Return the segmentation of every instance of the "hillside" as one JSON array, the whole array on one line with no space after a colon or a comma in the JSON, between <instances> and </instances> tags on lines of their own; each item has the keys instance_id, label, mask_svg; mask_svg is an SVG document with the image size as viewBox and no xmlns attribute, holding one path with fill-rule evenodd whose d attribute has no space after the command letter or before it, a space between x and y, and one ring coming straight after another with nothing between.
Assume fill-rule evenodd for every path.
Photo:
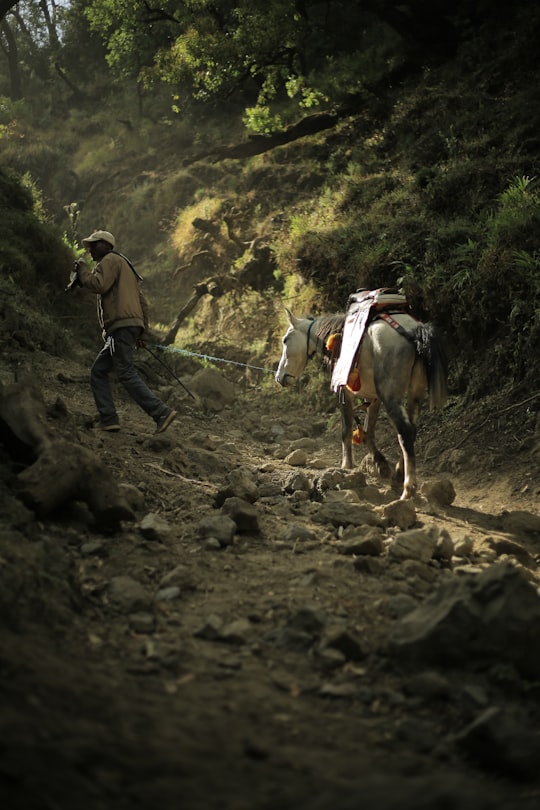
<instances>
[{"instance_id":1,"label":"hillside","mask_svg":"<svg viewBox=\"0 0 540 810\"><path fill-rule=\"evenodd\" d=\"M537 96L533 66L540 13L527 3L528 18L471 29L456 57L405 73L390 71L349 99L348 108L296 122L302 136L272 148L246 135L233 108L203 121L126 119L115 103L67 109L61 121L19 122L4 143L4 166L33 175L22 190L10 174L0 173L0 637L1 734L0 805L11 810L116 810L180 806L185 810L405 810L532 810L539 805L540 405L539 311ZM352 289L396 284L405 288L417 315L441 325L450 353L450 395L444 410L420 415L417 443L419 490L415 498L400 502L400 482L378 477L362 446L355 449L356 470L340 471L339 414L326 371L313 359L298 386L283 391L274 382L288 307L298 314L341 311ZM108 227L142 274L151 305L153 336L136 356L142 375L179 416L163 435L116 385L122 430L116 435L96 432L88 372L100 344L93 296L82 290L64 293L76 246L94 227ZM383 413L378 428L379 446L393 466L400 455L394 431Z\"/></svg>"}]
</instances>

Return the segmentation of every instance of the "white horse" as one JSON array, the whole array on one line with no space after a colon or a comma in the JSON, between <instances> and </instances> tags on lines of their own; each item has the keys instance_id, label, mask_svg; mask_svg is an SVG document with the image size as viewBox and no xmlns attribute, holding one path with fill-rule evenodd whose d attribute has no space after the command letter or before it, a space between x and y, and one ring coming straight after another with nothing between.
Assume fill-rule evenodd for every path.
<instances>
[{"instance_id":1,"label":"white horse","mask_svg":"<svg viewBox=\"0 0 540 810\"><path fill-rule=\"evenodd\" d=\"M431 409L442 407L447 400L447 360L441 340L433 324L419 322L408 314L400 313L391 317L399 326L400 332L375 314L364 332L355 365L360 375L360 388L353 392L343 385L339 393L342 422L342 469L353 468L352 439L354 418L354 398L358 396L368 403L365 424L365 442L378 474L390 478L390 468L384 456L378 449L375 442L375 428L381 403L396 429L402 454L395 471L403 481L402 500L414 496L417 486L415 448L416 424L422 405L427 395ZM274 378L281 386L294 385L305 369L307 362L318 353L331 361L327 343L329 336L342 333L345 320L345 314L325 315L314 318L296 317L286 308L289 327L282 340L283 352Z\"/></svg>"}]
</instances>

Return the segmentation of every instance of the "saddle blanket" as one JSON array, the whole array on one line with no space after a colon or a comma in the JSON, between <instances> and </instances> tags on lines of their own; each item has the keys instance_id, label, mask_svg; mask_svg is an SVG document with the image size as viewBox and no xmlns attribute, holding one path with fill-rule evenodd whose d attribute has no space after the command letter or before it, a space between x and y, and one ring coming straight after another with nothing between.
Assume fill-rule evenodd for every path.
<instances>
[{"instance_id":1,"label":"saddle blanket","mask_svg":"<svg viewBox=\"0 0 540 810\"><path fill-rule=\"evenodd\" d=\"M367 324L376 312L388 309L408 311L407 298L399 292L386 288L381 288L376 290L359 290L349 296L345 318L340 353L333 370L331 382L331 390L338 393L341 388L347 384L350 375L355 367L361 343Z\"/></svg>"}]
</instances>

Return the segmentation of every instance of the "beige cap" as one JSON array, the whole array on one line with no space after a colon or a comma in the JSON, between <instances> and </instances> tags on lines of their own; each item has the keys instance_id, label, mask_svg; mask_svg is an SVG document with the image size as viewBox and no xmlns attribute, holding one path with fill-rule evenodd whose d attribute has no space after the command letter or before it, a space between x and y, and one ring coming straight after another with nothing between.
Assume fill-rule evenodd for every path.
<instances>
[{"instance_id":1,"label":"beige cap","mask_svg":"<svg viewBox=\"0 0 540 810\"><path fill-rule=\"evenodd\" d=\"M83 247L84 245L85 247L88 243L100 241L104 241L110 244L114 249L115 243L115 238L110 232L99 230L94 232L88 237L82 240Z\"/></svg>"}]
</instances>

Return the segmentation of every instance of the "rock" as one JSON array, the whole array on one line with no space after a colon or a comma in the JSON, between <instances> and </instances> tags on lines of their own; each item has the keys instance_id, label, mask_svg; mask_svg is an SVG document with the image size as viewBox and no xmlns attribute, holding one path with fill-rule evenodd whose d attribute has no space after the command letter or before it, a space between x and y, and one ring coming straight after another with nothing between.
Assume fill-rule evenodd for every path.
<instances>
[{"instance_id":1,"label":"rock","mask_svg":"<svg viewBox=\"0 0 540 810\"><path fill-rule=\"evenodd\" d=\"M214 614L206 618L203 624L193 633L194 637L200 638L204 640L224 643L242 645L247 643L247 635L251 629L251 623L246 619L238 619L229 623L224 622L222 618Z\"/></svg>"},{"instance_id":2,"label":"rock","mask_svg":"<svg viewBox=\"0 0 540 810\"><path fill-rule=\"evenodd\" d=\"M382 575L385 570L386 565L384 560L368 556L363 555L357 557L353 562L354 568L361 573L377 576Z\"/></svg>"},{"instance_id":3,"label":"rock","mask_svg":"<svg viewBox=\"0 0 540 810\"><path fill-rule=\"evenodd\" d=\"M153 633L155 629L155 618L153 614L145 612L135 613L130 616L129 623L130 629L137 633L145 633L143 634Z\"/></svg>"},{"instance_id":4,"label":"rock","mask_svg":"<svg viewBox=\"0 0 540 810\"><path fill-rule=\"evenodd\" d=\"M165 588L161 588L155 595L155 602L168 602L172 601L177 598L181 595L181 591L180 587L176 586L170 586Z\"/></svg>"},{"instance_id":5,"label":"rock","mask_svg":"<svg viewBox=\"0 0 540 810\"><path fill-rule=\"evenodd\" d=\"M498 775L505 775L521 780L535 779L538 775L538 764L540 760L540 735L537 728L531 728L527 717L523 712L510 708L505 710L495 706L487 709L459 734L454 736L453 740L457 747L483 768Z\"/></svg>"},{"instance_id":6,"label":"rock","mask_svg":"<svg viewBox=\"0 0 540 810\"><path fill-rule=\"evenodd\" d=\"M176 585L185 591L188 590L196 590L198 582L194 576L190 567L182 564L180 564L164 575L159 582L160 587L165 588L171 586Z\"/></svg>"},{"instance_id":7,"label":"rock","mask_svg":"<svg viewBox=\"0 0 540 810\"><path fill-rule=\"evenodd\" d=\"M536 562L530 553L520 544L514 541L507 539L503 539L499 540L492 540L488 542L497 556L506 555L513 556L525 566L532 568L536 568Z\"/></svg>"},{"instance_id":8,"label":"rock","mask_svg":"<svg viewBox=\"0 0 540 810\"><path fill-rule=\"evenodd\" d=\"M422 605L399 622L391 646L392 653L405 660L423 661L443 665L471 666L480 664L486 666L502 660L514 666L523 677L534 679L540 678L540 598L535 588L509 563L493 565L478 575L463 575L459 578L445 579L438 588Z\"/></svg>"},{"instance_id":9,"label":"rock","mask_svg":"<svg viewBox=\"0 0 540 810\"><path fill-rule=\"evenodd\" d=\"M427 563L430 561L435 550L438 533L437 528L433 527L428 529L412 529L400 533L392 540L388 547L388 551L389 557L398 560L412 559Z\"/></svg>"},{"instance_id":10,"label":"rock","mask_svg":"<svg viewBox=\"0 0 540 810\"><path fill-rule=\"evenodd\" d=\"M515 534L537 534L540 540L540 515L535 514L525 511L517 510L515 511L503 511L497 520L501 530L507 532Z\"/></svg>"},{"instance_id":11,"label":"rock","mask_svg":"<svg viewBox=\"0 0 540 810\"><path fill-rule=\"evenodd\" d=\"M194 637L209 641L218 641L221 637L223 624L223 620L217 615L214 614L209 616L204 620L203 624L196 629L193 633Z\"/></svg>"},{"instance_id":12,"label":"rock","mask_svg":"<svg viewBox=\"0 0 540 810\"><path fill-rule=\"evenodd\" d=\"M373 485L367 485L362 488L360 493L362 500L366 501L375 505L380 505L384 503L388 500L387 494L382 490Z\"/></svg>"},{"instance_id":13,"label":"rock","mask_svg":"<svg viewBox=\"0 0 540 810\"><path fill-rule=\"evenodd\" d=\"M325 625L325 617L317 608L306 607L298 610L289 616L287 623L287 627L311 634L319 634Z\"/></svg>"},{"instance_id":14,"label":"rock","mask_svg":"<svg viewBox=\"0 0 540 810\"><path fill-rule=\"evenodd\" d=\"M218 490L215 501L218 507L222 506L223 502L229 497L239 497L253 504L259 497L258 489L253 472L244 467L240 467L231 471L227 476L227 483L222 489Z\"/></svg>"},{"instance_id":15,"label":"rock","mask_svg":"<svg viewBox=\"0 0 540 810\"><path fill-rule=\"evenodd\" d=\"M290 442L290 446L292 450L300 449L312 452L318 449L319 443L320 442L316 439L308 437L301 437Z\"/></svg>"},{"instance_id":16,"label":"rock","mask_svg":"<svg viewBox=\"0 0 540 810\"><path fill-rule=\"evenodd\" d=\"M313 490L313 485L311 481L305 473L301 471L296 471L287 478L285 484L284 491L290 494L297 492L304 492L309 493Z\"/></svg>"},{"instance_id":17,"label":"rock","mask_svg":"<svg viewBox=\"0 0 540 810\"><path fill-rule=\"evenodd\" d=\"M359 494L353 490L329 490L324 494L325 501L333 503L360 503L361 501Z\"/></svg>"},{"instance_id":18,"label":"rock","mask_svg":"<svg viewBox=\"0 0 540 810\"><path fill-rule=\"evenodd\" d=\"M143 493L134 485L123 482L120 482L118 486L119 491L129 506L134 511L142 511L145 506L145 498Z\"/></svg>"},{"instance_id":19,"label":"rock","mask_svg":"<svg viewBox=\"0 0 540 810\"><path fill-rule=\"evenodd\" d=\"M222 507L222 512L233 520L239 533L256 533L260 531L258 513L256 508L251 504L238 497L227 498Z\"/></svg>"},{"instance_id":20,"label":"rock","mask_svg":"<svg viewBox=\"0 0 540 810\"><path fill-rule=\"evenodd\" d=\"M418 607L418 601L413 597L404 593L400 593L391 596L384 602L382 608L384 613L394 617L395 618L400 618L406 615Z\"/></svg>"},{"instance_id":21,"label":"rock","mask_svg":"<svg viewBox=\"0 0 540 810\"><path fill-rule=\"evenodd\" d=\"M456 541L454 547L454 555L458 557L470 557L474 550L474 543L472 538L468 535L464 535L464 536Z\"/></svg>"},{"instance_id":22,"label":"rock","mask_svg":"<svg viewBox=\"0 0 540 810\"><path fill-rule=\"evenodd\" d=\"M439 506L450 506L453 502L455 500L456 494L453 484L449 479L442 479L437 481L423 484L420 490L421 494L425 496L429 502Z\"/></svg>"},{"instance_id":23,"label":"rock","mask_svg":"<svg viewBox=\"0 0 540 810\"><path fill-rule=\"evenodd\" d=\"M232 545L237 526L236 522L230 517L221 513L203 517L200 521L198 526L199 534L202 539L215 538L221 547Z\"/></svg>"},{"instance_id":24,"label":"rock","mask_svg":"<svg viewBox=\"0 0 540 810\"><path fill-rule=\"evenodd\" d=\"M449 699L452 694L452 688L450 682L443 676L439 673L434 671L424 671L413 675L404 682L404 692L409 695L421 697L428 700L437 699Z\"/></svg>"},{"instance_id":25,"label":"rock","mask_svg":"<svg viewBox=\"0 0 540 810\"><path fill-rule=\"evenodd\" d=\"M382 555L384 548L382 531L376 527L365 527L363 532L361 527L349 527L343 534L343 542L338 548L340 553L348 555L362 555L377 556Z\"/></svg>"},{"instance_id":26,"label":"rock","mask_svg":"<svg viewBox=\"0 0 540 810\"><path fill-rule=\"evenodd\" d=\"M284 458L285 462L291 466L305 466L307 463L307 453L302 449L295 449Z\"/></svg>"},{"instance_id":27,"label":"rock","mask_svg":"<svg viewBox=\"0 0 540 810\"><path fill-rule=\"evenodd\" d=\"M364 488L366 484L366 479L364 474L358 469L350 471L339 468L330 468L317 479L317 487L322 491L337 489L345 489L360 490Z\"/></svg>"},{"instance_id":28,"label":"rock","mask_svg":"<svg viewBox=\"0 0 540 810\"><path fill-rule=\"evenodd\" d=\"M90 541L92 542L83 543L80 548L81 555L85 557L92 556L107 556L108 552L105 544L99 541Z\"/></svg>"},{"instance_id":29,"label":"rock","mask_svg":"<svg viewBox=\"0 0 540 810\"><path fill-rule=\"evenodd\" d=\"M167 521L161 516L155 513L149 513L140 521L139 528L141 534L148 540L155 542L164 542L171 535L171 528Z\"/></svg>"},{"instance_id":30,"label":"rock","mask_svg":"<svg viewBox=\"0 0 540 810\"><path fill-rule=\"evenodd\" d=\"M33 464L18 475L18 497L41 518L47 516L68 502L78 501L86 503L95 520L95 527L105 532L113 532L118 530L122 521L133 521L135 516L120 491L114 476L97 455L83 446L60 440L50 441L48 438L45 444L40 445L40 455Z\"/></svg>"},{"instance_id":31,"label":"rock","mask_svg":"<svg viewBox=\"0 0 540 810\"><path fill-rule=\"evenodd\" d=\"M411 500L396 500L382 507L382 513L384 518L388 525L395 525L404 530L412 528L416 522L416 511L414 505Z\"/></svg>"},{"instance_id":32,"label":"rock","mask_svg":"<svg viewBox=\"0 0 540 810\"><path fill-rule=\"evenodd\" d=\"M312 541L317 539L316 533L300 523L293 522L287 527L283 538L285 542L308 541Z\"/></svg>"},{"instance_id":33,"label":"rock","mask_svg":"<svg viewBox=\"0 0 540 810\"><path fill-rule=\"evenodd\" d=\"M361 641L356 634L349 630L342 627L337 626L325 628L325 629L319 645L319 650L331 649L337 650L343 655L346 660L353 661L358 661L363 660L366 656L366 652Z\"/></svg>"},{"instance_id":34,"label":"rock","mask_svg":"<svg viewBox=\"0 0 540 810\"><path fill-rule=\"evenodd\" d=\"M321 697L339 699L352 699L357 696L358 688L355 683L333 683L326 683L321 686L319 693Z\"/></svg>"},{"instance_id":35,"label":"rock","mask_svg":"<svg viewBox=\"0 0 540 810\"><path fill-rule=\"evenodd\" d=\"M151 607L152 601L152 597L140 583L128 576L118 576L112 578L109 584L108 593L109 603L120 613L128 614L143 611Z\"/></svg>"},{"instance_id":36,"label":"rock","mask_svg":"<svg viewBox=\"0 0 540 810\"><path fill-rule=\"evenodd\" d=\"M365 525L378 526L383 526L383 520L371 507L365 504L329 503L325 502L318 507L313 516L313 520L318 523L330 523L336 527L352 525L357 526Z\"/></svg>"},{"instance_id":37,"label":"rock","mask_svg":"<svg viewBox=\"0 0 540 810\"><path fill-rule=\"evenodd\" d=\"M231 644L243 645L247 643L249 634L252 628L251 624L248 619L239 618L230 623L225 625L222 630L221 639L223 642Z\"/></svg>"},{"instance_id":38,"label":"rock","mask_svg":"<svg viewBox=\"0 0 540 810\"><path fill-rule=\"evenodd\" d=\"M437 538L433 557L439 560L450 561L455 552L454 544L450 535L446 529L440 530Z\"/></svg>"}]
</instances>

